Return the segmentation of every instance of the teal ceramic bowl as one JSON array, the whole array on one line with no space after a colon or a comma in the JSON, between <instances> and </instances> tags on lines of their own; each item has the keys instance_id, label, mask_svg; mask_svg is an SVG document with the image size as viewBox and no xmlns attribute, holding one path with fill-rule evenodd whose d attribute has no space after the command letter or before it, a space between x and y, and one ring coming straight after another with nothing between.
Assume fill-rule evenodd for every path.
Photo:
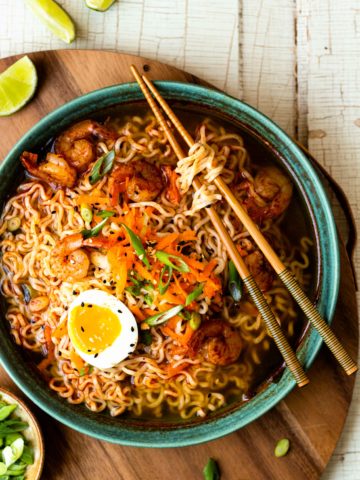
<instances>
[{"instance_id":1,"label":"teal ceramic bowl","mask_svg":"<svg viewBox=\"0 0 360 480\"><path fill-rule=\"evenodd\" d=\"M196 419L184 422L159 422L117 417L113 418L107 413L94 414L82 406L70 404L49 389L34 368L25 353L15 345L10 336L7 323L2 315L0 326L0 357L3 366L18 386L41 408L54 418L74 429L102 440L127 445L146 447L179 447L212 440L237 430L255 420L273 407L294 388L295 383L288 369L284 369L275 382L264 385L262 390L246 403L230 405L206 419ZM248 105L223 93L195 85L171 82L158 82L157 86L164 97L174 104L194 110L217 115L235 124L256 144L267 151L273 160L281 163L292 178L302 205L302 211L315 242L314 251L314 280L311 295L324 318L331 323L336 304L339 285L339 253L336 229L330 205L322 184L312 165L297 146L281 129L265 116ZM83 118L98 116L99 112L144 101L137 84L123 84L92 92L69 102L48 115L35 125L13 148L0 167L0 195L3 202L19 181L22 169L18 158L23 150L36 151L45 145L47 141L72 123ZM322 342L318 334L311 328L307 328L297 350L298 356L305 368L310 366L319 350Z\"/></svg>"}]
</instances>

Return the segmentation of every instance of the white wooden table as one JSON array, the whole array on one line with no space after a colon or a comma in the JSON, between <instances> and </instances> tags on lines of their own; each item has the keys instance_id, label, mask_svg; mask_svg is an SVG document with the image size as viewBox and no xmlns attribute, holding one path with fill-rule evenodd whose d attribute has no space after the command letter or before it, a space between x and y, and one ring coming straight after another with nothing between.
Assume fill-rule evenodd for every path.
<instances>
[{"instance_id":1,"label":"white wooden table","mask_svg":"<svg viewBox=\"0 0 360 480\"><path fill-rule=\"evenodd\" d=\"M261 110L282 126L290 135L297 136L338 181L347 193L356 219L360 216L360 162L357 150L360 146L360 4L355 0L242 0L239 5L237 0L120 0L105 14L93 12L87 9L82 0L59 0L76 22L78 34L76 41L68 47L45 30L25 7L21 0L0 0L0 57L18 53L57 48L98 48L138 54L163 61L194 73ZM360 384L358 380L355 390L353 402L342 438L324 476L326 480L360 480ZM358 248L355 261L360 268L360 252Z\"/></svg>"}]
</instances>

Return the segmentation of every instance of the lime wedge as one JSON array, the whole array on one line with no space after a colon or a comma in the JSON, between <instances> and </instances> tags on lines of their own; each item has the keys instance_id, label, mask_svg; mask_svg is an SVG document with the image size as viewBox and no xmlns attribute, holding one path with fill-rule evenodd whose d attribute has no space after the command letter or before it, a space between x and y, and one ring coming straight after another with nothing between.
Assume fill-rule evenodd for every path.
<instances>
[{"instance_id":1,"label":"lime wedge","mask_svg":"<svg viewBox=\"0 0 360 480\"><path fill-rule=\"evenodd\" d=\"M101 11L105 11L113 4L115 0L86 0L85 2L87 7L94 10Z\"/></svg>"},{"instance_id":2,"label":"lime wedge","mask_svg":"<svg viewBox=\"0 0 360 480\"><path fill-rule=\"evenodd\" d=\"M24 56L12 65L0 75L0 116L4 116L12 114L22 108L32 97L35 91L37 83L37 73L34 65L28 56Z\"/></svg>"},{"instance_id":3,"label":"lime wedge","mask_svg":"<svg viewBox=\"0 0 360 480\"><path fill-rule=\"evenodd\" d=\"M71 43L75 37L75 27L73 22L67 13L53 0L25 0L26 4L39 19L60 39L67 43Z\"/></svg>"}]
</instances>

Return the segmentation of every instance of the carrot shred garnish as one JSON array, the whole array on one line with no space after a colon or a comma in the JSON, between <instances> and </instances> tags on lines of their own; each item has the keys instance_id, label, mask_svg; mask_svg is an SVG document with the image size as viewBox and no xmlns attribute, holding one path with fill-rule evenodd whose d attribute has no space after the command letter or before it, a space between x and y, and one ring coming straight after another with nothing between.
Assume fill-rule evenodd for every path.
<instances>
[{"instance_id":1,"label":"carrot shred garnish","mask_svg":"<svg viewBox=\"0 0 360 480\"><path fill-rule=\"evenodd\" d=\"M178 233L172 233L160 239L156 246L157 251L158 250L162 250L170 245L178 239L179 235Z\"/></svg>"},{"instance_id":2,"label":"carrot shred garnish","mask_svg":"<svg viewBox=\"0 0 360 480\"><path fill-rule=\"evenodd\" d=\"M174 171L170 165L163 165L162 168L165 174L167 181L167 183L166 196L169 201L174 204L179 204L181 199L181 195L177 186L177 182L178 176L176 172Z\"/></svg>"},{"instance_id":3,"label":"carrot shred garnish","mask_svg":"<svg viewBox=\"0 0 360 480\"><path fill-rule=\"evenodd\" d=\"M146 319L146 317L141 310L137 305L130 305L129 308L131 311L135 316L137 320L142 321Z\"/></svg>"},{"instance_id":4,"label":"carrot shred garnish","mask_svg":"<svg viewBox=\"0 0 360 480\"><path fill-rule=\"evenodd\" d=\"M70 358L71 362L75 368L76 369L77 369L79 373L80 371L84 366L85 362L83 360L75 351L71 351L70 354Z\"/></svg>"}]
</instances>

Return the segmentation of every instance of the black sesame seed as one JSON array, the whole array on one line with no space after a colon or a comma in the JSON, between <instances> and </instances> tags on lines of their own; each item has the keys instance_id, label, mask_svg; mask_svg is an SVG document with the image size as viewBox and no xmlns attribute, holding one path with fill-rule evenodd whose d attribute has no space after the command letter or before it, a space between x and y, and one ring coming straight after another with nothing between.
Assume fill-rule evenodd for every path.
<instances>
[{"instance_id":1,"label":"black sesame seed","mask_svg":"<svg viewBox=\"0 0 360 480\"><path fill-rule=\"evenodd\" d=\"M78 206L75 206L74 209L77 213L79 209Z\"/></svg>"},{"instance_id":2,"label":"black sesame seed","mask_svg":"<svg viewBox=\"0 0 360 480\"><path fill-rule=\"evenodd\" d=\"M118 313L124 313L119 309L118 309Z\"/></svg>"},{"instance_id":3,"label":"black sesame seed","mask_svg":"<svg viewBox=\"0 0 360 480\"><path fill-rule=\"evenodd\" d=\"M64 308L66 312L68 310L68 306L66 306Z\"/></svg>"},{"instance_id":4,"label":"black sesame seed","mask_svg":"<svg viewBox=\"0 0 360 480\"><path fill-rule=\"evenodd\" d=\"M122 239L121 236L117 237L118 242L119 241L123 240Z\"/></svg>"},{"instance_id":5,"label":"black sesame seed","mask_svg":"<svg viewBox=\"0 0 360 480\"><path fill-rule=\"evenodd\" d=\"M97 358L98 354L97 352L94 356L94 358Z\"/></svg>"},{"instance_id":6,"label":"black sesame seed","mask_svg":"<svg viewBox=\"0 0 360 480\"><path fill-rule=\"evenodd\" d=\"M88 349L88 352L91 352L91 349Z\"/></svg>"},{"instance_id":7,"label":"black sesame seed","mask_svg":"<svg viewBox=\"0 0 360 480\"><path fill-rule=\"evenodd\" d=\"M56 214L56 210L54 210L50 212L53 214Z\"/></svg>"},{"instance_id":8,"label":"black sesame seed","mask_svg":"<svg viewBox=\"0 0 360 480\"><path fill-rule=\"evenodd\" d=\"M134 327L131 327L131 331L134 332L135 331Z\"/></svg>"},{"instance_id":9,"label":"black sesame seed","mask_svg":"<svg viewBox=\"0 0 360 480\"><path fill-rule=\"evenodd\" d=\"M103 283L106 284L106 280L103 280Z\"/></svg>"},{"instance_id":10,"label":"black sesame seed","mask_svg":"<svg viewBox=\"0 0 360 480\"><path fill-rule=\"evenodd\" d=\"M130 355L134 352L128 352L128 355Z\"/></svg>"},{"instance_id":11,"label":"black sesame seed","mask_svg":"<svg viewBox=\"0 0 360 480\"><path fill-rule=\"evenodd\" d=\"M129 347L134 347L136 345L133 343L129 345L131 346Z\"/></svg>"},{"instance_id":12,"label":"black sesame seed","mask_svg":"<svg viewBox=\"0 0 360 480\"><path fill-rule=\"evenodd\" d=\"M100 203L99 202L95 202L95 205L100 205Z\"/></svg>"},{"instance_id":13,"label":"black sesame seed","mask_svg":"<svg viewBox=\"0 0 360 480\"><path fill-rule=\"evenodd\" d=\"M114 234L115 232L114 231L110 231L110 234Z\"/></svg>"},{"instance_id":14,"label":"black sesame seed","mask_svg":"<svg viewBox=\"0 0 360 480\"><path fill-rule=\"evenodd\" d=\"M91 304L86 305L89 307L87 308L92 308L93 305Z\"/></svg>"},{"instance_id":15,"label":"black sesame seed","mask_svg":"<svg viewBox=\"0 0 360 480\"><path fill-rule=\"evenodd\" d=\"M75 295L77 294L76 291L73 291L72 294Z\"/></svg>"},{"instance_id":16,"label":"black sesame seed","mask_svg":"<svg viewBox=\"0 0 360 480\"><path fill-rule=\"evenodd\" d=\"M59 350L58 355L61 356L62 354L61 350L60 352Z\"/></svg>"},{"instance_id":17,"label":"black sesame seed","mask_svg":"<svg viewBox=\"0 0 360 480\"><path fill-rule=\"evenodd\" d=\"M85 331L82 325L81 327L81 331L84 332Z\"/></svg>"},{"instance_id":18,"label":"black sesame seed","mask_svg":"<svg viewBox=\"0 0 360 480\"><path fill-rule=\"evenodd\" d=\"M81 304L81 307L84 307L85 305L83 301Z\"/></svg>"}]
</instances>

